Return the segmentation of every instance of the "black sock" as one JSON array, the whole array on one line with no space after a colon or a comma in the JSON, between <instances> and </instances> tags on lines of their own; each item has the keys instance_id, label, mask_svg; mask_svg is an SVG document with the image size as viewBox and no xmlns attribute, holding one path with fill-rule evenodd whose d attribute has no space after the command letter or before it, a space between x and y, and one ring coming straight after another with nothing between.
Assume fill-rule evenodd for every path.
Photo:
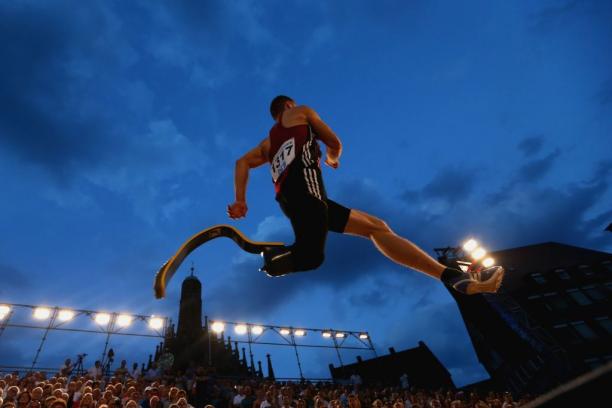
<instances>
[{"instance_id":1,"label":"black sock","mask_svg":"<svg viewBox=\"0 0 612 408\"><path fill-rule=\"evenodd\" d=\"M451 286L456 290L465 294L470 278L468 274L458 269L454 268L446 267L440 276L440 280L445 284Z\"/></svg>"}]
</instances>

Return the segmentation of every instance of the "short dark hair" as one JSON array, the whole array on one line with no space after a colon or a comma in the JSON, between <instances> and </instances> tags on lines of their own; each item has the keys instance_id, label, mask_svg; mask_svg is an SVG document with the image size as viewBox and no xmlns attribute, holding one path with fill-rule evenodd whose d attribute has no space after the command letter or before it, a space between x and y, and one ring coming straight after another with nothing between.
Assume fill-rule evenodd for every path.
<instances>
[{"instance_id":1,"label":"short dark hair","mask_svg":"<svg viewBox=\"0 0 612 408\"><path fill-rule=\"evenodd\" d=\"M276 117L284 111L284 104L289 101L293 101L293 99L287 96L283 95L277 95L272 101L270 105L270 112L273 118L276 119Z\"/></svg>"}]
</instances>

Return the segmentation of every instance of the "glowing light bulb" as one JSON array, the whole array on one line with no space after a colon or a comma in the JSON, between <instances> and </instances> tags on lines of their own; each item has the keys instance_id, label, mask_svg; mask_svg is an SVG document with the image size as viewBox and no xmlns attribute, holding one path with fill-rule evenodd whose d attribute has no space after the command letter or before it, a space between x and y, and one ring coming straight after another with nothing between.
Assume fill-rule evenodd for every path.
<instances>
[{"instance_id":1,"label":"glowing light bulb","mask_svg":"<svg viewBox=\"0 0 612 408\"><path fill-rule=\"evenodd\" d=\"M149 327L152 329L157 330L161 329L164 325L164 319L159 317L151 316L151 317L149 320Z\"/></svg>"},{"instance_id":2,"label":"glowing light bulb","mask_svg":"<svg viewBox=\"0 0 612 408\"><path fill-rule=\"evenodd\" d=\"M61 310L58 315L58 319L61 321L65 322L70 320L74 318L75 314L75 312L74 311L65 309L66 310Z\"/></svg>"},{"instance_id":3,"label":"glowing light bulb","mask_svg":"<svg viewBox=\"0 0 612 408\"><path fill-rule=\"evenodd\" d=\"M225 327L225 324L222 322L213 322L211 326L212 330L216 333L220 333L224 331Z\"/></svg>"},{"instance_id":4,"label":"glowing light bulb","mask_svg":"<svg viewBox=\"0 0 612 408\"><path fill-rule=\"evenodd\" d=\"M106 313L97 313L94 318L95 322L101 325L108 324L110 320L110 315Z\"/></svg>"},{"instance_id":5,"label":"glowing light bulb","mask_svg":"<svg viewBox=\"0 0 612 408\"><path fill-rule=\"evenodd\" d=\"M33 314L34 318L41 320L43 320L49 318L51 313L50 309L42 307L39 307L35 309Z\"/></svg>"},{"instance_id":6,"label":"glowing light bulb","mask_svg":"<svg viewBox=\"0 0 612 408\"><path fill-rule=\"evenodd\" d=\"M467 252L471 252L478 247L478 243L477 241L473 239L468 239L463 245L463 249Z\"/></svg>"},{"instance_id":7,"label":"glowing light bulb","mask_svg":"<svg viewBox=\"0 0 612 408\"><path fill-rule=\"evenodd\" d=\"M487 268L493 266L495 262L495 260L493 258L489 257L482 261L482 265Z\"/></svg>"},{"instance_id":8,"label":"glowing light bulb","mask_svg":"<svg viewBox=\"0 0 612 408\"><path fill-rule=\"evenodd\" d=\"M116 321L117 325L121 327L125 327L129 326L132 322L133 318L132 316L125 314L123 314L118 316Z\"/></svg>"},{"instance_id":9,"label":"glowing light bulb","mask_svg":"<svg viewBox=\"0 0 612 408\"><path fill-rule=\"evenodd\" d=\"M484 257L487 253L487 252L484 248L480 247L479 247L472 252L471 255L474 260L478 260Z\"/></svg>"}]
</instances>

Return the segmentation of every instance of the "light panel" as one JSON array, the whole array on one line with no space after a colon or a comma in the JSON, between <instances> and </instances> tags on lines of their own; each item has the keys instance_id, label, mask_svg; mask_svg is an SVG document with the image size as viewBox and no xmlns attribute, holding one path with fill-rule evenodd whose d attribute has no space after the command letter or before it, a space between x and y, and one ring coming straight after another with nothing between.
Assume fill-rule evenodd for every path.
<instances>
[{"instance_id":1,"label":"light panel","mask_svg":"<svg viewBox=\"0 0 612 408\"><path fill-rule=\"evenodd\" d=\"M133 317L129 315L125 314L122 314L118 316L116 321L117 325L121 327L125 327L129 326L132 322L133 321Z\"/></svg>"},{"instance_id":2,"label":"light panel","mask_svg":"<svg viewBox=\"0 0 612 408\"><path fill-rule=\"evenodd\" d=\"M164 324L164 319L159 317L151 316L151 317L149 320L149 326L151 329L158 330L162 328Z\"/></svg>"},{"instance_id":3,"label":"light panel","mask_svg":"<svg viewBox=\"0 0 612 408\"><path fill-rule=\"evenodd\" d=\"M333 335L329 332L323 332L322 335L324 338L331 338L332 336Z\"/></svg>"},{"instance_id":4,"label":"light panel","mask_svg":"<svg viewBox=\"0 0 612 408\"><path fill-rule=\"evenodd\" d=\"M343 338L345 337L345 333L339 332L335 334L335 337L338 338Z\"/></svg>"},{"instance_id":5,"label":"light panel","mask_svg":"<svg viewBox=\"0 0 612 408\"><path fill-rule=\"evenodd\" d=\"M110 320L111 316L107 313L97 313L94 317L94 321L99 324L102 325L108 324Z\"/></svg>"},{"instance_id":6,"label":"light panel","mask_svg":"<svg viewBox=\"0 0 612 408\"><path fill-rule=\"evenodd\" d=\"M304 336L306 335L306 331L302 329L298 329L294 331L294 335L297 336Z\"/></svg>"},{"instance_id":7,"label":"light panel","mask_svg":"<svg viewBox=\"0 0 612 408\"><path fill-rule=\"evenodd\" d=\"M61 321L65 322L70 320L74 318L75 314L75 312L71 310L65 309L64 310L60 310L58 314L58 319Z\"/></svg>"},{"instance_id":8,"label":"light panel","mask_svg":"<svg viewBox=\"0 0 612 408\"><path fill-rule=\"evenodd\" d=\"M493 266L495 264L495 260L493 258L489 257L482 261L482 265L487 268Z\"/></svg>"},{"instance_id":9,"label":"light panel","mask_svg":"<svg viewBox=\"0 0 612 408\"><path fill-rule=\"evenodd\" d=\"M211 326L212 331L216 333L219 333L223 332L225 328L225 324L222 322L216 321L218 322L213 322Z\"/></svg>"},{"instance_id":10,"label":"light panel","mask_svg":"<svg viewBox=\"0 0 612 408\"><path fill-rule=\"evenodd\" d=\"M244 324L237 324L234 329L236 334L242 335L247 333L247 326Z\"/></svg>"},{"instance_id":11,"label":"light panel","mask_svg":"<svg viewBox=\"0 0 612 408\"><path fill-rule=\"evenodd\" d=\"M487 252L484 248L480 247L476 248L471 254L471 255L474 260L478 260L484 257L487 253Z\"/></svg>"},{"instance_id":12,"label":"light panel","mask_svg":"<svg viewBox=\"0 0 612 408\"><path fill-rule=\"evenodd\" d=\"M280 334L283 335L288 335L290 334L290 330L286 328L282 328L281 330L280 328Z\"/></svg>"},{"instance_id":13,"label":"light panel","mask_svg":"<svg viewBox=\"0 0 612 408\"><path fill-rule=\"evenodd\" d=\"M34 311L33 316L35 319L42 320L47 319L49 318L51 314L51 310L47 308L43 307L37 307Z\"/></svg>"},{"instance_id":14,"label":"light panel","mask_svg":"<svg viewBox=\"0 0 612 408\"><path fill-rule=\"evenodd\" d=\"M255 335L259 335L263 333L263 327L261 326L253 326L251 329L251 333Z\"/></svg>"},{"instance_id":15,"label":"light panel","mask_svg":"<svg viewBox=\"0 0 612 408\"><path fill-rule=\"evenodd\" d=\"M4 319L4 318L10 313L11 309L9 306L5 305L0 305L0 320Z\"/></svg>"},{"instance_id":16,"label":"light panel","mask_svg":"<svg viewBox=\"0 0 612 408\"><path fill-rule=\"evenodd\" d=\"M361 333L360 335L359 333L359 338L362 339L367 339L370 337L365 333Z\"/></svg>"},{"instance_id":17,"label":"light panel","mask_svg":"<svg viewBox=\"0 0 612 408\"><path fill-rule=\"evenodd\" d=\"M463 245L463 249L467 252L471 252L475 250L478 246L478 242L477 241L473 239L468 239Z\"/></svg>"}]
</instances>

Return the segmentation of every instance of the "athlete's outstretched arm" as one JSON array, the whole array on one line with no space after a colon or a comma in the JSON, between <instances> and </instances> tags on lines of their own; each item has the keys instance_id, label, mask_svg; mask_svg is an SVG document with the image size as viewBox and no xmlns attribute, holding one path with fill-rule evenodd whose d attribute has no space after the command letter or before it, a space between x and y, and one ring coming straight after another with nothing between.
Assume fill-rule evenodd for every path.
<instances>
[{"instance_id":1,"label":"athlete's outstretched arm","mask_svg":"<svg viewBox=\"0 0 612 408\"><path fill-rule=\"evenodd\" d=\"M334 168L337 168L339 164L339 158L342 152L342 144L339 138L311 107L303 106L306 116L309 123L313 128L318 137L327 146L325 163Z\"/></svg>"},{"instance_id":2,"label":"athlete's outstretched arm","mask_svg":"<svg viewBox=\"0 0 612 408\"><path fill-rule=\"evenodd\" d=\"M246 203L246 191L250 169L260 166L267 162L267 153L269 150L269 140L267 137L257 146L236 161L234 185L235 189L235 202L228 206L228 214L230 218L235 219L245 217L248 210Z\"/></svg>"}]
</instances>

